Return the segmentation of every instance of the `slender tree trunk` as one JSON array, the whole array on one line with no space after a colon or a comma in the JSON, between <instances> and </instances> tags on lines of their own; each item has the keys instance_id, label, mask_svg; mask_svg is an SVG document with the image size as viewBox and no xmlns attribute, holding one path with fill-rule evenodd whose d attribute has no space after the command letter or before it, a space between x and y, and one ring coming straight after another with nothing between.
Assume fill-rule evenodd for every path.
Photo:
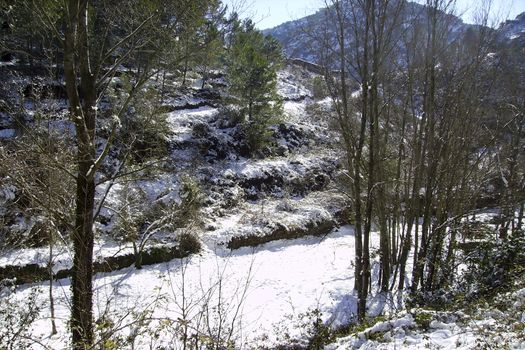
<instances>
[{"instance_id":1,"label":"slender tree trunk","mask_svg":"<svg viewBox=\"0 0 525 350\"><path fill-rule=\"evenodd\" d=\"M365 275L364 271L365 259L365 254L363 244L363 226L361 188L361 171L360 171L362 152L364 146L366 127L366 119L367 117L366 108L362 109L359 135L357 145L353 148L348 129L348 122L351 118L349 110L346 64L347 55L346 54L346 23L344 19L342 5L340 1L335 1L334 4L336 15L338 34L340 77L341 90L339 91L341 98L341 104L338 110L340 127L345 141L346 153L348 167L353 177L353 196L355 219L355 269L354 273L355 279L355 289L358 295L358 320L364 320L366 312L366 292L369 286L365 282ZM363 99L366 101L367 92L363 84Z\"/></svg>"},{"instance_id":2,"label":"slender tree trunk","mask_svg":"<svg viewBox=\"0 0 525 350\"><path fill-rule=\"evenodd\" d=\"M135 241L132 242L135 259L135 264L134 264L136 269L142 269L142 258L143 258L142 254L143 250L142 248L142 244L137 245Z\"/></svg>"},{"instance_id":3,"label":"slender tree trunk","mask_svg":"<svg viewBox=\"0 0 525 350\"><path fill-rule=\"evenodd\" d=\"M67 29L64 44L64 70L70 113L76 127L77 143L77 159L78 169L76 182L75 221L73 236L74 257L72 271L72 301L71 324L73 349L78 350L90 348L94 340L93 329L92 302L93 288L92 284L93 270L93 247L94 241L93 222L95 195L95 150L94 139L96 115L96 94L95 81L90 69L87 30L87 1L75 0L69 0L68 7ZM79 96L79 87L82 93L83 101ZM80 86L76 86L78 79Z\"/></svg>"},{"instance_id":4,"label":"slender tree trunk","mask_svg":"<svg viewBox=\"0 0 525 350\"><path fill-rule=\"evenodd\" d=\"M435 119L435 113L434 109L435 99L436 39L438 8L438 2L434 0L431 1L427 0L427 47L425 61L425 83L424 110L427 120L425 131L425 140L423 150L423 157L426 157L428 164L426 174L424 203L423 210L423 221L421 233L421 241L420 248L413 272L413 278L412 291L415 292L422 278L427 257L429 231L431 224L431 219L433 200L433 193L434 177L436 173L438 160L435 155L434 145Z\"/></svg>"},{"instance_id":5,"label":"slender tree trunk","mask_svg":"<svg viewBox=\"0 0 525 350\"><path fill-rule=\"evenodd\" d=\"M371 196L373 184L373 174L368 173L367 179L368 183L367 188L367 195L365 205L364 224L362 244L362 254L361 258L362 262L361 285L361 297L358 303L358 314L360 319L363 320L366 314L366 302L368 294L370 282L370 254L369 249L372 214L372 203ZM370 85L369 76L369 44L368 42L370 30L370 17L373 1L367 0L365 4L365 35L363 51L362 70L362 104L361 133L359 141L364 143L366 126L368 121L369 130L373 125L372 116L369 115L369 96L369 89ZM374 159L373 150L369 150L369 171ZM361 202L361 192L356 192L356 198L358 195ZM370 139L373 140L373 135L370 135ZM357 160L361 161L361 155Z\"/></svg>"},{"instance_id":6,"label":"slender tree trunk","mask_svg":"<svg viewBox=\"0 0 525 350\"><path fill-rule=\"evenodd\" d=\"M51 326L52 330L51 331L51 335L55 335L57 332L55 318L55 309L53 293L53 243L54 245L52 230L49 230L49 254L48 265L49 287L49 292L50 310Z\"/></svg>"},{"instance_id":7,"label":"slender tree trunk","mask_svg":"<svg viewBox=\"0 0 525 350\"><path fill-rule=\"evenodd\" d=\"M185 48L184 63L183 78L182 85L185 86L186 84L187 73L189 65L189 40L186 36L185 41Z\"/></svg>"},{"instance_id":8,"label":"slender tree trunk","mask_svg":"<svg viewBox=\"0 0 525 350\"><path fill-rule=\"evenodd\" d=\"M523 223L524 213L525 202L522 202L520 206L517 223L517 229L519 232L522 228Z\"/></svg>"},{"instance_id":9,"label":"slender tree trunk","mask_svg":"<svg viewBox=\"0 0 525 350\"><path fill-rule=\"evenodd\" d=\"M420 145L418 135L418 121L416 117L416 108L414 98L414 70L412 66L412 62L410 52L407 52L408 70L408 82L407 86L408 96L407 98L411 111L414 130L412 138L412 143L413 147L407 173L405 176L406 179L404 200L406 205L405 213L406 231L404 238L400 244L402 245L399 261L399 280L398 289L403 290L405 286L406 266L408 260L408 256L412 245L412 229L415 223L417 228L418 223L417 219L418 213L416 209L418 201L419 180L419 167ZM414 255L417 256L417 245L418 237L416 230L414 241L415 248ZM403 129L404 131L407 116L403 114ZM415 39L411 46L412 50L415 50ZM404 141L404 137L400 141L400 148ZM408 181L412 179L411 183Z\"/></svg>"}]
</instances>

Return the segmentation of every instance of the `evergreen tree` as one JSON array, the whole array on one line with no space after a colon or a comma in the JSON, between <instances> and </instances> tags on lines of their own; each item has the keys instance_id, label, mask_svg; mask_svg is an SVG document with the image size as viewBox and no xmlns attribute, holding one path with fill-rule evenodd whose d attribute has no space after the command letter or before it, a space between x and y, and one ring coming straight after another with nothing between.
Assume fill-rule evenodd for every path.
<instances>
[{"instance_id":1,"label":"evergreen tree","mask_svg":"<svg viewBox=\"0 0 525 350\"><path fill-rule=\"evenodd\" d=\"M229 83L229 91L234 102L239 108L239 112L242 117L246 132L246 140L251 152L256 151L268 140L269 135L268 126L281 111L282 103L276 91L277 77L277 72L283 59L282 51L278 42L273 37L266 37L259 31L254 28L253 22L247 20L235 27L231 40L231 45L227 59L227 72Z\"/></svg>"}]
</instances>

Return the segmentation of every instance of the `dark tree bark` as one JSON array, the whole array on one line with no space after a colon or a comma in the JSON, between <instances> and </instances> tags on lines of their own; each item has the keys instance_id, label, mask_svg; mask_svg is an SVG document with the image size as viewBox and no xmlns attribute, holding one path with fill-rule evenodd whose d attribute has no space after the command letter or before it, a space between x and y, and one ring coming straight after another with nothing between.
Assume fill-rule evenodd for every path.
<instances>
[{"instance_id":1,"label":"dark tree bark","mask_svg":"<svg viewBox=\"0 0 525 350\"><path fill-rule=\"evenodd\" d=\"M74 256L72 272L72 309L71 320L73 349L84 349L93 343L93 326L92 303L93 288L92 284L93 270L93 246L94 242L93 219L95 200L95 179L94 175L96 171L95 156L96 91L95 78L91 70L89 58L89 49L87 31L87 0L69 0L67 11L67 26L64 44L64 71L71 118L75 123L77 139L77 160L78 168L76 184L75 217L75 223L73 235ZM79 91L82 91L82 101L79 96Z\"/></svg>"}]
</instances>

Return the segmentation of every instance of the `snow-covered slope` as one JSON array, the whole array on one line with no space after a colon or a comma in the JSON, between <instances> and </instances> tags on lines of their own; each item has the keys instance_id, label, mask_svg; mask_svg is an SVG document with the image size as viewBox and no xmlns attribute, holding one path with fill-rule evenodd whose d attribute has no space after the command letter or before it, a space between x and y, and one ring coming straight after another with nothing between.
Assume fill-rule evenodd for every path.
<instances>
[{"instance_id":1,"label":"snow-covered slope","mask_svg":"<svg viewBox=\"0 0 525 350\"><path fill-rule=\"evenodd\" d=\"M348 225L347 200L337 189L337 179L341 171L336 134L320 113L312 112L315 103L329 109L329 101L314 101L309 86L315 74L289 65L279 75L279 92L285 100L283 114L272 128L275 143L257 157L246 156L237 127L228 121L226 110L217 104L218 96L195 87L173 92L165 99L166 123L170 131L166 139L169 160L152 174L99 186L98 199L107 194L107 205L97 223L96 256L98 260L132 253L133 244L112 237L119 218L112 209L122 207L123 195L141 190L140 202L134 204L137 211L146 211L157 205L180 204L185 197L183 177L190 175L202 194L202 206L198 213L198 224L156 232L148 242L149 246L175 244L179 234L189 232L197 237L202 246L200 253L145 266L141 270L131 267L96 274L94 298L98 340L105 336L106 345L128 349L180 349L182 341L217 342L216 348L271 348L278 345L303 347L316 330L311 327L342 326L355 319L356 297L353 291L355 247L352 227ZM404 295L373 295L368 302L368 316L386 315L373 326L330 344L326 349L415 349L433 347L470 349L486 336L496 335L498 322L503 322L496 312L490 315L481 314L483 321L464 315L432 315L426 330L417 315L427 310L404 310ZM7 310L14 314L33 301L39 309L29 331L32 348L69 349L70 280L63 278L56 281L54 291L57 334L51 335L48 282L25 284L16 288L4 288L2 297L19 307ZM45 248L6 250L0 259L0 266L34 264L46 269L50 252ZM54 254L54 271L72 266L69 246L57 244ZM525 304L522 290L509 296L512 301L509 308L522 323ZM512 324L502 332L502 340L521 347L519 335L511 330ZM7 202L16 198L16 188L0 187L1 200ZM373 253L372 270L375 290L378 277L378 255ZM378 241L377 232L372 232L372 253L377 251ZM488 328L488 333L480 334L477 328Z\"/></svg>"},{"instance_id":2,"label":"snow-covered slope","mask_svg":"<svg viewBox=\"0 0 525 350\"><path fill-rule=\"evenodd\" d=\"M120 218L115 212L129 204L123 202L131 192L142 199L132 207L136 213L150 211L156 206L177 205L181 203L184 178L191 178L200 189L202 205L199 216L199 225L191 227L191 232L201 241L209 246L220 244L232 247L251 246L282 238L295 238L307 234L323 235L347 220L343 210L347 204L343 196L334 192L334 179L340 170L338 154L333 148L338 138L324 119L311 115L309 108L314 103L310 87L314 74L295 66L288 66L278 74L278 91L284 100L284 113L272 128L274 144L260 157L249 157L246 153L239 127L228 120L227 111L216 102L220 99L221 88L173 88L164 99L163 109L167 111L165 122L170 131L165 141L169 152L169 161L151 173L98 186L97 197L108 196L96 224L99 234L95 256L101 262L108 258L133 253L132 243L115 237ZM45 271L49 259L47 248L7 249L0 260L1 275L10 277L9 266L23 266L31 264ZM7 223L15 229L30 235L36 223L35 218L11 209L5 213ZM72 266L71 249L58 242L55 248L53 263L55 274ZM173 245L178 234L190 229L183 227L173 232L162 230L148 238L147 246ZM14 186L1 187L4 196L2 210L13 206L20 194ZM110 156L108 169L115 166ZM57 122L68 123L59 118Z\"/></svg>"},{"instance_id":3,"label":"snow-covered slope","mask_svg":"<svg viewBox=\"0 0 525 350\"><path fill-rule=\"evenodd\" d=\"M525 12L520 14L513 20L508 20L501 24L498 30L505 38L512 41L519 42L522 44L525 44Z\"/></svg>"},{"instance_id":4,"label":"snow-covered slope","mask_svg":"<svg viewBox=\"0 0 525 350\"><path fill-rule=\"evenodd\" d=\"M146 314L149 322L140 329L141 334L135 339L137 348L177 345L181 324L190 324L194 332L211 335L218 326L226 334L231 330L235 344L271 344L304 337L302 323L309 321L307 313L319 308L322 319L341 324L348 321L354 311L352 262L354 249L352 228L344 225L348 218L343 209L348 205L344 196L334 191L340 167L336 133L330 129L328 121L309 112L314 101L309 87L314 75L300 68L288 66L278 74L278 90L284 101L284 113L272 127L274 144L257 157L248 156L244 150L238 127L228 120L227 111L216 103L218 98L216 92L211 98L199 88L173 89L166 97L163 107L169 132L166 139L169 160L152 172L99 186L97 197L108 196L97 222L96 260L102 260L133 253L133 243L113 237L121 216L115 214L129 195L138 193L139 200L128 205L138 212L182 202L185 195L182 191L184 178L190 176L199 188L202 204L198 216L198 224L181 227L175 231L159 230L147 241L147 246L174 245L179 234L190 231L202 243L202 251L189 257L146 266L141 270L129 267L108 273L97 273L95 279L95 311L98 319L106 318L114 324L133 323ZM38 340L32 347L68 348L68 331L70 284L69 279L59 279L55 284L54 294L58 333L50 337L48 294L42 292L48 282L26 284L10 296L16 300L29 300L34 289L39 289L34 296L41 307L30 334ZM37 266L45 272L49 262L48 247L8 249L0 259L0 268L5 273L11 267ZM72 267L71 247L58 242L54 248L52 264L54 273ZM17 199L17 189L2 188L6 202ZM130 326L115 335L128 337L133 335L134 327ZM32 217L22 217L28 231L33 225ZM289 334L286 340L277 328ZM110 158L106 167L111 168L114 160ZM226 324L216 324L221 317Z\"/></svg>"}]
</instances>

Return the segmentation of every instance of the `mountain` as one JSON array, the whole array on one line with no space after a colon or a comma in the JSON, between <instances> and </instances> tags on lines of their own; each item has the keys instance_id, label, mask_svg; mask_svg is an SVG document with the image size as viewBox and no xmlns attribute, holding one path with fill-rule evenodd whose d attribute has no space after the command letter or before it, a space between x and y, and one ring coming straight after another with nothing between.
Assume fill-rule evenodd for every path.
<instances>
[{"instance_id":1,"label":"mountain","mask_svg":"<svg viewBox=\"0 0 525 350\"><path fill-rule=\"evenodd\" d=\"M499 26L498 31L504 39L509 40L514 43L516 42L525 45L525 11L517 16L514 20L508 20L504 22Z\"/></svg>"},{"instance_id":2,"label":"mountain","mask_svg":"<svg viewBox=\"0 0 525 350\"><path fill-rule=\"evenodd\" d=\"M322 25L327 12L326 9L321 9L314 14L295 20L286 22L273 28L263 30L263 34L273 36L280 42L284 49L285 53L288 57L300 58L312 62L316 60L315 49L313 48L315 44L313 39L310 34L305 29L310 27L318 28Z\"/></svg>"},{"instance_id":3,"label":"mountain","mask_svg":"<svg viewBox=\"0 0 525 350\"><path fill-rule=\"evenodd\" d=\"M273 28L266 29L262 33L275 37L282 45L287 56L313 62L317 60L319 50L316 37L318 33L327 32L331 34L332 40L335 44L336 39L335 26L326 25L331 23L330 13L326 7L311 15L292 21L286 22ZM409 21L414 18L421 17L426 15L426 6L411 2L406 2L403 7L401 16ZM456 35L463 33L472 26L463 22L460 18L441 12L442 19L447 20L451 25L451 34Z\"/></svg>"},{"instance_id":4,"label":"mountain","mask_svg":"<svg viewBox=\"0 0 525 350\"><path fill-rule=\"evenodd\" d=\"M335 32L335 26L326 24L331 22L326 20L329 12L326 7L313 14L293 21L286 22L278 26L262 31L267 35L272 35L280 42L284 49L286 55L291 58L299 58L308 61L313 62L317 61L319 49L317 45L315 36L319 33L326 32L331 33L331 38L334 43L336 39ZM515 20L509 20L501 24L497 31L498 36L502 42L509 41L525 45L525 12L517 16ZM441 12L440 15L449 22L451 30L448 32L450 42L454 40L468 32L470 29L474 29L476 25L464 23L459 17ZM402 16L407 21L417 17L424 18L426 15L426 6L412 2L407 2L404 6Z\"/></svg>"}]
</instances>

